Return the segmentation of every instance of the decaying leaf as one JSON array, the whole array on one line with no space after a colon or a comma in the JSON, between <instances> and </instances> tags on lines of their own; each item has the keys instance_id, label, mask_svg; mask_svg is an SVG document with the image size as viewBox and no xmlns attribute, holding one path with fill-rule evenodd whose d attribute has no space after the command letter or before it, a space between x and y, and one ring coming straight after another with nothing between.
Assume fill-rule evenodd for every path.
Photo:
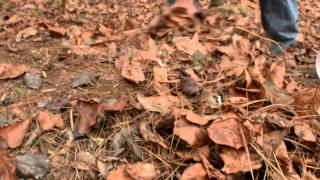
<instances>
[{"instance_id":1,"label":"decaying leaf","mask_svg":"<svg viewBox=\"0 0 320 180\"><path fill-rule=\"evenodd\" d=\"M95 167L96 165L96 160L95 156L94 156L90 153L88 152L82 151L78 153L77 154L77 159L75 163L75 168L82 170L89 170Z\"/></svg>"},{"instance_id":2,"label":"decaying leaf","mask_svg":"<svg viewBox=\"0 0 320 180\"><path fill-rule=\"evenodd\" d=\"M189 160L193 160L199 162L201 161L200 155L202 155L207 158L209 158L210 152L209 146L208 145L198 148L196 148L190 151L177 151L176 154L178 157L186 161Z\"/></svg>"},{"instance_id":3,"label":"decaying leaf","mask_svg":"<svg viewBox=\"0 0 320 180\"><path fill-rule=\"evenodd\" d=\"M16 178L16 164L15 159L6 153L2 151L0 151L0 179L3 180L15 180Z\"/></svg>"},{"instance_id":4,"label":"decaying leaf","mask_svg":"<svg viewBox=\"0 0 320 180\"><path fill-rule=\"evenodd\" d=\"M29 27L19 32L16 36L16 41L18 41L18 42L22 40L23 39L25 39L33 36L37 34L37 32L38 32L36 28L32 27Z\"/></svg>"},{"instance_id":5,"label":"decaying leaf","mask_svg":"<svg viewBox=\"0 0 320 180\"><path fill-rule=\"evenodd\" d=\"M174 129L173 130L173 134L177 136L183 140L189 145L195 147L200 147L207 143L208 137L206 130L190 123L185 120L181 119L175 121Z\"/></svg>"},{"instance_id":6,"label":"decaying leaf","mask_svg":"<svg viewBox=\"0 0 320 180\"><path fill-rule=\"evenodd\" d=\"M25 73L28 69L28 67L26 65L22 64L0 64L0 80L6 79L10 79L15 78Z\"/></svg>"},{"instance_id":7,"label":"decaying leaf","mask_svg":"<svg viewBox=\"0 0 320 180\"><path fill-rule=\"evenodd\" d=\"M257 155L250 153L250 160L245 150L237 150L230 148L224 148L220 154L220 156L224 163L224 166L222 170L223 171L228 174L233 173L243 172L247 172L252 170L261 168L262 166L262 162L258 155Z\"/></svg>"},{"instance_id":8,"label":"decaying leaf","mask_svg":"<svg viewBox=\"0 0 320 180\"><path fill-rule=\"evenodd\" d=\"M123 110L127 103L127 101L123 99L117 100L114 102L109 102L103 103L96 99L83 99L79 98L73 102L73 106L79 114L79 118L76 122L76 132L80 134L85 134L95 125L100 122L104 114L104 112L114 111L118 111Z\"/></svg>"},{"instance_id":9,"label":"decaying leaf","mask_svg":"<svg viewBox=\"0 0 320 180\"><path fill-rule=\"evenodd\" d=\"M120 166L119 166L114 170L110 171L106 179L107 180L134 180L134 179L127 175L125 172L126 165L125 164Z\"/></svg>"},{"instance_id":10,"label":"decaying leaf","mask_svg":"<svg viewBox=\"0 0 320 180\"><path fill-rule=\"evenodd\" d=\"M156 66L153 67L153 71L154 81L157 82L161 82L159 83L166 82L168 81L168 75L167 68L160 67Z\"/></svg>"},{"instance_id":11,"label":"decaying leaf","mask_svg":"<svg viewBox=\"0 0 320 180\"><path fill-rule=\"evenodd\" d=\"M20 146L23 140L24 136L27 131L28 128L31 121L32 120L27 119L20 122L6 127L0 128L0 137L5 140L5 141L10 148L16 148Z\"/></svg>"},{"instance_id":12,"label":"decaying leaf","mask_svg":"<svg viewBox=\"0 0 320 180\"><path fill-rule=\"evenodd\" d=\"M145 76L142 70L141 65L139 61L134 61L124 60L123 63L121 71L121 75L125 78L134 82L137 83L141 82L145 80Z\"/></svg>"},{"instance_id":13,"label":"decaying leaf","mask_svg":"<svg viewBox=\"0 0 320 180\"><path fill-rule=\"evenodd\" d=\"M160 174L160 171L156 169L156 168L153 164L149 163L143 163L139 162L135 164L131 164L127 165L126 169L125 170L129 175L130 176L135 180L153 180L157 178Z\"/></svg>"},{"instance_id":14,"label":"decaying leaf","mask_svg":"<svg viewBox=\"0 0 320 180\"><path fill-rule=\"evenodd\" d=\"M302 122L298 123L298 124L294 126L294 131L297 136L303 140L311 142L317 142L316 136L314 132L314 131L310 125L305 122Z\"/></svg>"},{"instance_id":15,"label":"decaying leaf","mask_svg":"<svg viewBox=\"0 0 320 180\"><path fill-rule=\"evenodd\" d=\"M195 35L195 37L191 39L188 37L176 37L172 40L175 45L176 46L178 50L182 51L190 55L191 56L197 51L201 52L203 54L207 54L207 50L206 49L198 40Z\"/></svg>"},{"instance_id":16,"label":"decaying leaf","mask_svg":"<svg viewBox=\"0 0 320 180\"><path fill-rule=\"evenodd\" d=\"M177 105L180 101L180 100L178 97L170 95L166 96L162 96L146 97L142 97L139 93L137 97L137 98L139 102L143 107L145 109L149 111L158 112L165 114L171 111L171 109Z\"/></svg>"},{"instance_id":17,"label":"decaying leaf","mask_svg":"<svg viewBox=\"0 0 320 180\"><path fill-rule=\"evenodd\" d=\"M285 63L282 61L277 61L279 62L274 62L271 66L270 70L270 74L271 78L275 85L279 88L283 88L284 79L285 75Z\"/></svg>"},{"instance_id":18,"label":"decaying leaf","mask_svg":"<svg viewBox=\"0 0 320 180\"><path fill-rule=\"evenodd\" d=\"M180 179L181 180L209 180L207 173L205 169L201 163L196 163L185 169Z\"/></svg>"},{"instance_id":19,"label":"decaying leaf","mask_svg":"<svg viewBox=\"0 0 320 180\"><path fill-rule=\"evenodd\" d=\"M195 96L196 96L200 95L200 91L201 91L200 87L196 81L196 80L192 78L190 74L185 70L187 69L182 69L180 73L180 81L182 92L186 95L190 97Z\"/></svg>"},{"instance_id":20,"label":"decaying leaf","mask_svg":"<svg viewBox=\"0 0 320 180\"><path fill-rule=\"evenodd\" d=\"M152 130L149 123L145 122L141 122L140 125L140 131L142 135L142 136L147 142L150 141L158 144L167 149L168 149L168 147L165 142L163 138L157 133L152 131Z\"/></svg>"},{"instance_id":21,"label":"decaying leaf","mask_svg":"<svg viewBox=\"0 0 320 180\"><path fill-rule=\"evenodd\" d=\"M209 121L201 116L197 114L192 111L184 109L174 109L173 114L174 114L176 118L180 118L181 116L185 116L186 120L187 120L192 123L199 125L206 125Z\"/></svg>"},{"instance_id":22,"label":"decaying leaf","mask_svg":"<svg viewBox=\"0 0 320 180\"><path fill-rule=\"evenodd\" d=\"M241 128L243 129L244 128L238 120L236 115L233 115L233 118L232 116L228 118L224 119L219 119L214 121L207 130L208 131L208 135L212 141L213 141L217 144L226 145L234 148L239 149L244 146L243 145L243 139L241 133Z\"/></svg>"},{"instance_id":23,"label":"decaying leaf","mask_svg":"<svg viewBox=\"0 0 320 180\"><path fill-rule=\"evenodd\" d=\"M266 79L265 84L264 82L263 86L265 90L267 95L272 103L277 104L290 104L294 102L295 101L293 97L288 94L285 90L278 87L273 81L269 75Z\"/></svg>"},{"instance_id":24,"label":"decaying leaf","mask_svg":"<svg viewBox=\"0 0 320 180\"><path fill-rule=\"evenodd\" d=\"M54 129L52 128L57 127L61 129L65 129L63 128L65 127L64 122L60 115L56 115L48 111L39 111L38 114L38 120L40 124L41 129L46 131L49 130Z\"/></svg>"}]
</instances>

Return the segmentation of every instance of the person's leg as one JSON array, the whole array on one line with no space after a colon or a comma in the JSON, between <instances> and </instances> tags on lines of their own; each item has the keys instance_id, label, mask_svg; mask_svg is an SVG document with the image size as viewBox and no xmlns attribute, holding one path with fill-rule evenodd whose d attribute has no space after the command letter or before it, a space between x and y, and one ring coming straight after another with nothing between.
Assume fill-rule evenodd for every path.
<instances>
[{"instance_id":1,"label":"person's leg","mask_svg":"<svg viewBox=\"0 0 320 180\"><path fill-rule=\"evenodd\" d=\"M263 26L266 32L272 39L281 43L284 48L288 48L294 41L298 35L298 30L297 23L298 17L297 0L260 0L261 13Z\"/></svg>"}]
</instances>

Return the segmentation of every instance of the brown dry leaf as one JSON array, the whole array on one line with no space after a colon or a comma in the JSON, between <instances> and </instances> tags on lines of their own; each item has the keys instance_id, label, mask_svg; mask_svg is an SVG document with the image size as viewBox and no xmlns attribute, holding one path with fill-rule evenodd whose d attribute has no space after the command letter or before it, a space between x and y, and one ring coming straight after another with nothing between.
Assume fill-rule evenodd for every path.
<instances>
[{"instance_id":1,"label":"brown dry leaf","mask_svg":"<svg viewBox=\"0 0 320 180\"><path fill-rule=\"evenodd\" d=\"M186 161L189 160L193 160L199 162L201 161L200 155L202 155L206 158L208 159L210 155L210 150L208 145L205 145L205 146L198 148L196 148L190 151L177 151L176 154L178 157Z\"/></svg>"},{"instance_id":2,"label":"brown dry leaf","mask_svg":"<svg viewBox=\"0 0 320 180\"><path fill-rule=\"evenodd\" d=\"M306 87L304 88L298 89L297 95L295 97L295 104L299 105L299 106L303 107L307 105L309 105L313 103L316 92L318 91L317 88L310 87Z\"/></svg>"},{"instance_id":3,"label":"brown dry leaf","mask_svg":"<svg viewBox=\"0 0 320 180\"><path fill-rule=\"evenodd\" d=\"M266 79L264 84L263 85L263 86L265 90L266 94L270 100L273 104L292 104L295 100L292 96L287 93L285 89L282 89L277 86L273 81L269 75Z\"/></svg>"},{"instance_id":4,"label":"brown dry leaf","mask_svg":"<svg viewBox=\"0 0 320 180\"><path fill-rule=\"evenodd\" d=\"M20 39L25 39L33 36L37 34L37 32L38 32L36 28L32 27L29 27L19 32L16 36L16 41L18 41L18 42L22 40Z\"/></svg>"},{"instance_id":5,"label":"brown dry leaf","mask_svg":"<svg viewBox=\"0 0 320 180\"><path fill-rule=\"evenodd\" d=\"M192 111L184 109L176 109L178 108L174 109L173 113L176 118L178 118L182 116L185 116L188 121L195 124L202 125L206 125L209 121L201 116L197 114Z\"/></svg>"},{"instance_id":6,"label":"brown dry leaf","mask_svg":"<svg viewBox=\"0 0 320 180\"><path fill-rule=\"evenodd\" d=\"M68 31L66 28L57 26L48 26L47 30L48 29L51 33L54 33L62 36L66 35L66 34Z\"/></svg>"},{"instance_id":7,"label":"brown dry leaf","mask_svg":"<svg viewBox=\"0 0 320 180\"><path fill-rule=\"evenodd\" d=\"M158 112L162 113L163 114L169 113L173 107L175 107L179 102L180 104L180 100L178 97L170 95L164 96L145 97L144 97L139 94L138 94L137 98L139 102L143 107L145 109L149 111Z\"/></svg>"},{"instance_id":8,"label":"brown dry leaf","mask_svg":"<svg viewBox=\"0 0 320 180\"><path fill-rule=\"evenodd\" d=\"M191 146L196 147L200 147L207 143L208 137L206 130L190 123L188 121L181 119L177 120L176 120L174 124L175 124L173 131L173 134L177 136L183 140L188 144Z\"/></svg>"},{"instance_id":9,"label":"brown dry leaf","mask_svg":"<svg viewBox=\"0 0 320 180\"><path fill-rule=\"evenodd\" d=\"M3 180L16 180L16 164L15 159L6 153L2 151L0 151L0 179Z\"/></svg>"},{"instance_id":10,"label":"brown dry leaf","mask_svg":"<svg viewBox=\"0 0 320 180\"><path fill-rule=\"evenodd\" d=\"M232 116L228 118L220 119L214 121L207 130L209 138L217 144L226 145L234 148L239 149L244 146L243 145L243 139L241 133L241 128L244 129L244 128L236 117L237 116L233 117L231 117L234 116L231 112Z\"/></svg>"},{"instance_id":11,"label":"brown dry leaf","mask_svg":"<svg viewBox=\"0 0 320 180\"><path fill-rule=\"evenodd\" d=\"M153 71L154 81L157 82L161 83L165 82L168 82L168 77L167 68L160 67L156 66L153 67Z\"/></svg>"},{"instance_id":12,"label":"brown dry leaf","mask_svg":"<svg viewBox=\"0 0 320 180\"><path fill-rule=\"evenodd\" d=\"M226 76L237 76L237 77L241 75L247 67L248 65L248 61L239 59L231 61L230 57L226 56L222 56L222 59L219 65L220 69L223 71Z\"/></svg>"},{"instance_id":13,"label":"brown dry leaf","mask_svg":"<svg viewBox=\"0 0 320 180\"><path fill-rule=\"evenodd\" d=\"M303 122L301 122L294 126L294 131L297 136L303 140L311 142L317 142L316 136L313 129L312 129L310 125L305 122L301 121Z\"/></svg>"},{"instance_id":14,"label":"brown dry leaf","mask_svg":"<svg viewBox=\"0 0 320 180\"><path fill-rule=\"evenodd\" d=\"M7 144L10 148L16 148L20 146L23 140L24 136L27 131L28 128L31 121L28 119L15 124L2 128L0 128L0 136Z\"/></svg>"},{"instance_id":15,"label":"brown dry leaf","mask_svg":"<svg viewBox=\"0 0 320 180\"><path fill-rule=\"evenodd\" d=\"M0 64L0 80L9 79L15 78L25 73L28 69L28 67L26 65L22 64Z\"/></svg>"},{"instance_id":16,"label":"brown dry leaf","mask_svg":"<svg viewBox=\"0 0 320 180\"><path fill-rule=\"evenodd\" d=\"M95 155L94 157L91 153L83 151L82 151L78 153L77 154L77 158L75 164L75 168L82 170L88 170L86 171L90 170L96 166L96 160Z\"/></svg>"},{"instance_id":17,"label":"brown dry leaf","mask_svg":"<svg viewBox=\"0 0 320 180\"><path fill-rule=\"evenodd\" d=\"M137 180L151 180L158 179L156 178L160 175L160 171L156 169L156 168L153 164L149 163L145 163L139 162L135 164L128 164L125 170L128 174L130 176L134 179Z\"/></svg>"},{"instance_id":18,"label":"brown dry leaf","mask_svg":"<svg viewBox=\"0 0 320 180\"><path fill-rule=\"evenodd\" d=\"M214 178L218 180L225 180L226 178L226 176L219 170L214 167L206 157L202 154L200 154L200 158L203 165L206 171L209 178L212 179Z\"/></svg>"},{"instance_id":19,"label":"brown dry leaf","mask_svg":"<svg viewBox=\"0 0 320 180\"><path fill-rule=\"evenodd\" d=\"M138 61L134 61L124 60L123 63L121 71L121 75L125 78L136 83L143 82L145 80L145 76L143 72L141 67L141 63Z\"/></svg>"},{"instance_id":20,"label":"brown dry leaf","mask_svg":"<svg viewBox=\"0 0 320 180\"><path fill-rule=\"evenodd\" d=\"M127 165L123 164L125 165L118 166L115 170L110 171L107 177L106 176L106 180L134 180L134 179L125 174L125 170Z\"/></svg>"},{"instance_id":21,"label":"brown dry leaf","mask_svg":"<svg viewBox=\"0 0 320 180\"><path fill-rule=\"evenodd\" d=\"M55 127L57 127L64 130L65 126L63 119L62 120L61 116L50 113L52 112L44 111L39 111L38 114L38 120L40 124L41 129L47 131L53 129Z\"/></svg>"},{"instance_id":22,"label":"brown dry leaf","mask_svg":"<svg viewBox=\"0 0 320 180\"><path fill-rule=\"evenodd\" d=\"M175 45L179 51L182 51L192 56L197 50L203 54L207 54L207 51L205 47L195 38L191 39L188 37L176 37L172 40Z\"/></svg>"},{"instance_id":23,"label":"brown dry leaf","mask_svg":"<svg viewBox=\"0 0 320 180\"><path fill-rule=\"evenodd\" d=\"M181 180L209 180L207 173L205 169L201 163L196 163L185 169L180 179Z\"/></svg>"},{"instance_id":24,"label":"brown dry leaf","mask_svg":"<svg viewBox=\"0 0 320 180\"><path fill-rule=\"evenodd\" d=\"M79 117L76 122L76 131L80 134L84 134L88 133L91 128L92 127L98 123L103 115L103 111L101 108L100 103L93 100L89 101L78 101L75 106L75 108L79 115Z\"/></svg>"},{"instance_id":25,"label":"brown dry leaf","mask_svg":"<svg viewBox=\"0 0 320 180\"><path fill-rule=\"evenodd\" d=\"M115 103L114 101L107 103L103 103L99 102L99 100L92 98L94 99L86 99L79 98L75 101L71 103L75 109L78 113L79 117L76 122L76 129L77 133L81 134L85 134L95 125L100 122L101 118L104 114L104 112L115 111L121 111L126 106L127 102L127 101L123 99L117 100Z\"/></svg>"},{"instance_id":26,"label":"brown dry leaf","mask_svg":"<svg viewBox=\"0 0 320 180\"><path fill-rule=\"evenodd\" d=\"M11 16L8 20L7 18L6 20L0 19L0 26L5 25L15 24L21 21L23 19L21 17L17 15L15 15Z\"/></svg>"},{"instance_id":27,"label":"brown dry leaf","mask_svg":"<svg viewBox=\"0 0 320 180\"><path fill-rule=\"evenodd\" d=\"M270 76L275 85L279 88L283 88L284 81L285 75L285 62L281 61L276 62L272 63L270 70Z\"/></svg>"},{"instance_id":28,"label":"brown dry leaf","mask_svg":"<svg viewBox=\"0 0 320 180\"><path fill-rule=\"evenodd\" d=\"M169 149L164 140L157 132L153 132L150 126L150 123L145 122L141 122L140 125L140 131L144 140L148 142L149 141L156 143L167 149Z\"/></svg>"},{"instance_id":29,"label":"brown dry leaf","mask_svg":"<svg viewBox=\"0 0 320 180\"><path fill-rule=\"evenodd\" d=\"M254 154L250 154L250 160L245 150L237 150L230 148L224 148L220 154L220 156L224 163L224 166L222 170L223 171L228 174L235 173L244 172L248 172L255 169L260 169L262 166L262 162L258 155Z\"/></svg>"}]
</instances>

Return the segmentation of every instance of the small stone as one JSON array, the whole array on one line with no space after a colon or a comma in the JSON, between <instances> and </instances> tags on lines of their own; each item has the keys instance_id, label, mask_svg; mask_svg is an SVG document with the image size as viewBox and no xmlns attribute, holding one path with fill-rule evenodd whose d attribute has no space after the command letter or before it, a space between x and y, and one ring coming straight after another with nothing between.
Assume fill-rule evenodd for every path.
<instances>
[{"instance_id":1,"label":"small stone","mask_svg":"<svg viewBox=\"0 0 320 180\"><path fill-rule=\"evenodd\" d=\"M92 77L90 73L86 71L82 72L81 72L79 76L79 77L74 80L73 79L72 86L74 88L82 86L91 85L93 84L92 79Z\"/></svg>"},{"instance_id":2,"label":"small stone","mask_svg":"<svg viewBox=\"0 0 320 180\"><path fill-rule=\"evenodd\" d=\"M21 155L23 156L18 156L16 157L17 175L22 178L29 178L40 179L46 176L49 171L49 165L47 157L44 155Z\"/></svg>"},{"instance_id":3,"label":"small stone","mask_svg":"<svg viewBox=\"0 0 320 180\"><path fill-rule=\"evenodd\" d=\"M41 75L35 75L27 73L26 73L23 78L24 84L28 87L32 89L40 89L40 88L42 84L42 80L40 76Z\"/></svg>"}]
</instances>

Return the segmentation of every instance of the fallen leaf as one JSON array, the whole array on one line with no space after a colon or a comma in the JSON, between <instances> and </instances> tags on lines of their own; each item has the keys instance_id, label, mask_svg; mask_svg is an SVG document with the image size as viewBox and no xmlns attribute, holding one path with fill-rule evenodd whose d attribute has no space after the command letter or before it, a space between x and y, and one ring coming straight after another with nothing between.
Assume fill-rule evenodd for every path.
<instances>
[{"instance_id":1,"label":"fallen leaf","mask_svg":"<svg viewBox=\"0 0 320 180\"><path fill-rule=\"evenodd\" d=\"M209 178L212 179L214 178L218 180L225 180L226 178L224 174L219 170L214 167L206 157L202 154L200 154L200 157L202 164L204 167L206 171Z\"/></svg>"},{"instance_id":2,"label":"fallen leaf","mask_svg":"<svg viewBox=\"0 0 320 180\"><path fill-rule=\"evenodd\" d=\"M177 136L187 143L189 145L195 147L200 147L207 143L208 137L206 130L195 125L193 125L189 123L185 120L181 119L177 120L176 120L174 124L173 134Z\"/></svg>"},{"instance_id":3,"label":"fallen leaf","mask_svg":"<svg viewBox=\"0 0 320 180\"><path fill-rule=\"evenodd\" d=\"M20 122L6 127L0 128L0 137L5 140L5 141L10 148L16 148L20 146L23 140L25 133L26 133L30 123L30 120L28 119Z\"/></svg>"},{"instance_id":4,"label":"fallen leaf","mask_svg":"<svg viewBox=\"0 0 320 180\"><path fill-rule=\"evenodd\" d=\"M250 153L250 160L245 150L237 150L230 148L224 148L220 154L220 156L224 163L224 167L221 170L228 174L235 173L244 172L248 172L255 169L260 169L262 166L262 162L258 155Z\"/></svg>"},{"instance_id":5,"label":"fallen leaf","mask_svg":"<svg viewBox=\"0 0 320 180\"><path fill-rule=\"evenodd\" d=\"M243 145L243 141L241 133L241 128L244 128L239 121L236 117L234 117L223 119L219 119L214 121L207 130L209 138L217 144L226 145L234 148L239 149L244 146Z\"/></svg>"},{"instance_id":6,"label":"fallen leaf","mask_svg":"<svg viewBox=\"0 0 320 180\"><path fill-rule=\"evenodd\" d=\"M3 180L16 180L16 164L15 159L6 153L2 151L0 151L0 179Z\"/></svg>"},{"instance_id":7,"label":"fallen leaf","mask_svg":"<svg viewBox=\"0 0 320 180\"><path fill-rule=\"evenodd\" d=\"M121 111L126 106L127 102L125 99L114 99L116 98L111 99L112 101L107 102L103 103L99 102L99 100L93 98L93 99L85 99L78 98L72 103L74 108L78 112L79 116L79 117L76 122L76 132L80 134L80 135L88 133L91 128L92 127L101 121L101 117L105 116L104 115L104 112L117 111Z\"/></svg>"},{"instance_id":8,"label":"fallen leaf","mask_svg":"<svg viewBox=\"0 0 320 180\"><path fill-rule=\"evenodd\" d=\"M50 33L56 34L62 36L66 35L66 34L68 31L66 28L58 26L48 26L47 29L48 29Z\"/></svg>"},{"instance_id":9,"label":"fallen leaf","mask_svg":"<svg viewBox=\"0 0 320 180\"><path fill-rule=\"evenodd\" d=\"M22 39L26 39L33 36L37 34L37 32L38 32L36 28L32 27L29 27L19 32L16 36L16 41L18 42L22 40Z\"/></svg>"},{"instance_id":10,"label":"fallen leaf","mask_svg":"<svg viewBox=\"0 0 320 180\"><path fill-rule=\"evenodd\" d=\"M270 70L270 76L275 85L279 88L283 88L284 81L285 75L285 62L281 61L276 62L272 63Z\"/></svg>"},{"instance_id":11,"label":"fallen leaf","mask_svg":"<svg viewBox=\"0 0 320 180\"><path fill-rule=\"evenodd\" d=\"M167 68L160 67L156 66L154 66L153 69L154 81L157 82L163 83L164 82L168 82L168 77Z\"/></svg>"},{"instance_id":12,"label":"fallen leaf","mask_svg":"<svg viewBox=\"0 0 320 180\"><path fill-rule=\"evenodd\" d=\"M94 157L91 153L83 151L82 151L78 153L77 154L77 159L75 163L75 168L82 170L86 170L88 171L95 167L96 167L96 160L95 155Z\"/></svg>"},{"instance_id":13,"label":"fallen leaf","mask_svg":"<svg viewBox=\"0 0 320 180\"><path fill-rule=\"evenodd\" d=\"M180 100L178 97L170 95L164 96L145 97L142 97L139 93L137 97L137 98L139 102L143 107L145 109L149 111L158 112L164 114L165 114L171 111L173 107L175 107L179 102L180 104Z\"/></svg>"},{"instance_id":14,"label":"fallen leaf","mask_svg":"<svg viewBox=\"0 0 320 180\"><path fill-rule=\"evenodd\" d=\"M189 160L193 160L199 162L201 161L200 155L202 155L207 158L209 158L210 154L210 150L208 145L205 145L205 146L198 148L196 148L190 151L177 151L176 154L178 157L185 161Z\"/></svg>"},{"instance_id":15,"label":"fallen leaf","mask_svg":"<svg viewBox=\"0 0 320 180\"><path fill-rule=\"evenodd\" d=\"M140 131L144 140L148 142L150 141L158 144L167 149L169 149L164 140L157 132L153 132L150 126L150 123L145 122L141 122L140 125Z\"/></svg>"},{"instance_id":16,"label":"fallen leaf","mask_svg":"<svg viewBox=\"0 0 320 180\"><path fill-rule=\"evenodd\" d=\"M207 54L207 50L206 49L198 40L194 38L192 39L189 37L175 37L172 41L179 51L182 51L190 55L191 56L197 51L201 52L203 54Z\"/></svg>"},{"instance_id":17,"label":"fallen leaf","mask_svg":"<svg viewBox=\"0 0 320 180\"><path fill-rule=\"evenodd\" d=\"M28 69L28 67L26 65L22 64L0 64L0 80L9 79L15 78L25 73Z\"/></svg>"},{"instance_id":18,"label":"fallen leaf","mask_svg":"<svg viewBox=\"0 0 320 180\"><path fill-rule=\"evenodd\" d=\"M81 72L77 78L73 80L72 85L73 88L81 86L92 85L93 83L92 76L90 72L84 71L82 72Z\"/></svg>"},{"instance_id":19,"label":"fallen leaf","mask_svg":"<svg viewBox=\"0 0 320 180\"><path fill-rule=\"evenodd\" d=\"M180 180L209 180L208 176L206 171L201 163L196 163L185 169L181 177L180 176Z\"/></svg>"},{"instance_id":20,"label":"fallen leaf","mask_svg":"<svg viewBox=\"0 0 320 180\"><path fill-rule=\"evenodd\" d=\"M57 128L64 129L65 127L65 125L63 120L60 115L56 115L48 111L39 111L38 114L38 120L40 124L41 129L47 131L53 129L55 127L59 127Z\"/></svg>"},{"instance_id":21,"label":"fallen leaf","mask_svg":"<svg viewBox=\"0 0 320 180\"><path fill-rule=\"evenodd\" d=\"M270 100L273 104L292 104L295 100L292 96L287 93L285 89L281 89L276 85L274 83L270 76L269 75L266 79L264 84L263 85L263 86L265 90L266 94Z\"/></svg>"},{"instance_id":22,"label":"fallen leaf","mask_svg":"<svg viewBox=\"0 0 320 180\"><path fill-rule=\"evenodd\" d=\"M125 78L136 83L138 83L144 81L145 79L144 73L143 73L140 62L136 61L134 61L124 60L123 63L121 71L121 75Z\"/></svg>"},{"instance_id":23,"label":"fallen leaf","mask_svg":"<svg viewBox=\"0 0 320 180\"><path fill-rule=\"evenodd\" d=\"M174 114L176 118L178 118L182 116L185 116L188 121L195 124L200 125L206 125L209 121L201 116L197 114L192 111L184 109L176 109L178 108L174 109L173 114Z\"/></svg>"},{"instance_id":24,"label":"fallen leaf","mask_svg":"<svg viewBox=\"0 0 320 180\"><path fill-rule=\"evenodd\" d=\"M12 15L12 16L5 20L0 19L0 26L5 25L15 24L21 21L22 19L20 16L16 15Z\"/></svg>"},{"instance_id":25,"label":"fallen leaf","mask_svg":"<svg viewBox=\"0 0 320 180\"><path fill-rule=\"evenodd\" d=\"M133 179L138 180L151 180L158 179L156 178L160 175L160 171L156 169L156 168L153 164L149 163L144 163L138 162L140 163L132 164L128 164L125 170Z\"/></svg>"},{"instance_id":26,"label":"fallen leaf","mask_svg":"<svg viewBox=\"0 0 320 180\"><path fill-rule=\"evenodd\" d=\"M106 180L135 180L129 176L125 174L126 165L122 165L118 166L115 170L110 171L107 177L106 176Z\"/></svg>"},{"instance_id":27,"label":"fallen leaf","mask_svg":"<svg viewBox=\"0 0 320 180\"><path fill-rule=\"evenodd\" d=\"M316 136L314 132L313 128L311 128L311 126L305 122L301 121L303 122L296 123L298 124L294 126L294 131L297 136L303 140L311 142L317 142Z\"/></svg>"}]
</instances>

